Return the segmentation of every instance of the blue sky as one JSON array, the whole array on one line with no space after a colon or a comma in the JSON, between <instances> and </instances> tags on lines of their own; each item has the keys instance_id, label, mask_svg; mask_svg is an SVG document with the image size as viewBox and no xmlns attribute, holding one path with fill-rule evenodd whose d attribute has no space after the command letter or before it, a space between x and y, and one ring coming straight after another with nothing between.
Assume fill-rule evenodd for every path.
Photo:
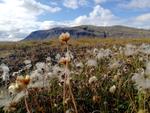
<instances>
[{"instance_id":1,"label":"blue sky","mask_svg":"<svg viewBox=\"0 0 150 113\"><path fill-rule=\"evenodd\" d=\"M33 31L43 29L48 29L59 26L68 26L89 25L105 26L120 25L124 25L132 27L142 28L146 29L150 29L150 0L0 0L0 41L15 41L20 40L27 36L27 35Z\"/></svg>"}]
</instances>

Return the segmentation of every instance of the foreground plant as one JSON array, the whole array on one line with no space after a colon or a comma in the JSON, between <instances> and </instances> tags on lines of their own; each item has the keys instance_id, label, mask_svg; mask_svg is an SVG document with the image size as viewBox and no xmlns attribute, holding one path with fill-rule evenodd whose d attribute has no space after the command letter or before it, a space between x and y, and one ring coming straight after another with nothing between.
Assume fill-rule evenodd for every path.
<instances>
[{"instance_id":1,"label":"foreground plant","mask_svg":"<svg viewBox=\"0 0 150 113\"><path fill-rule=\"evenodd\" d=\"M150 94L150 62L147 62L146 65L146 69L144 70L145 69L141 69L137 70L140 72L134 74L132 77L132 79L135 83L135 85L138 90L138 97L139 109L139 113L145 113L146 111L145 104L146 98L149 98L150 97L149 92Z\"/></svg>"},{"instance_id":2,"label":"foreground plant","mask_svg":"<svg viewBox=\"0 0 150 113\"><path fill-rule=\"evenodd\" d=\"M28 60L24 61L24 66L19 68L19 72L16 69L14 73L11 67L9 73L7 67L0 69L0 80L3 82L2 87L4 84L3 73L7 71L6 75L10 75L8 80L9 90L10 94L8 99L2 99L5 94L6 87L0 91L0 107L5 109L10 112L17 113L21 112L22 113L26 112L28 108L30 110L27 112L44 113L73 113L77 112L84 113L150 113L150 97L149 88L150 84L149 80L150 70L150 62L149 64L150 56L150 47L148 44L136 45L128 44L127 46L123 44L119 45L112 45L103 44L99 46L90 47L81 45L75 46L70 45L70 33L64 33L58 38L63 45L58 50L58 46L50 49L49 44L46 49L43 49L44 43L39 48L42 50L34 52L38 58L32 59L28 58ZM24 97L26 97L26 102L29 108L26 107ZM48 54L41 53L43 50ZM28 76L20 76L22 75L30 75ZM1 108L0 112L4 112ZM23 62L22 60L19 62Z\"/></svg>"},{"instance_id":3,"label":"foreground plant","mask_svg":"<svg viewBox=\"0 0 150 113\"><path fill-rule=\"evenodd\" d=\"M10 93L12 93L12 95L19 94L21 91L21 96L24 97L25 104L27 112L30 113L32 112L29 110L28 102L27 101L27 97L26 97L28 93L27 86L29 85L30 81L30 76L26 75L27 76L17 76L15 83L13 83L8 87L10 88L8 88ZM16 101L13 102L12 101L7 109L5 108L3 109L8 110L12 108L12 103L16 103ZM22 95L22 91L24 94L25 95Z\"/></svg>"},{"instance_id":4,"label":"foreground plant","mask_svg":"<svg viewBox=\"0 0 150 113\"><path fill-rule=\"evenodd\" d=\"M68 105L67 100L68 99L71 97L71 101L72 100L75 112L76 113L78 113L75 99L73 94L70 80L71 80L69 73L68 74L69 66L68 68L70 61L71 63L71 59L69 55L69 51L68 42L70 38L70 34L68 32L66 33L62 33L59 38L61 42L65 42L67 51L66 56L61 58L59 61L59 63L64 65L65 71L64 69L65 73L64 71L64 76L63 91L63 98L64 112L66 112L65 106L66 106L67 103ZM67 96L67 86L69 89L69 93Z\"/></svg>"}]
</instances>

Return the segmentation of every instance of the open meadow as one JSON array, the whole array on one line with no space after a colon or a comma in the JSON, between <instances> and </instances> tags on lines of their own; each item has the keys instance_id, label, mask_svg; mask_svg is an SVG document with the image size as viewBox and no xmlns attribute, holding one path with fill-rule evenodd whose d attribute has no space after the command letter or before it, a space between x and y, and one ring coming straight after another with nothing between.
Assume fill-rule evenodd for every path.
<instances>
[{"instance_id":1,"label":"open meadow","mask_svg":"<svg viewBox=\"0 0 150 113\"><path fill-rule=\"evenodd\" d=\"M0 113L50 113L150 113L150 38L144 38L106 38L102 39L98 38L89 38L73 39L66 35L68 34L62 34L65 35L55 39L40 41L31 41L9 42L0 42ZM63 39L64 37L68 38Z\"/></svg>"}]
</instances>

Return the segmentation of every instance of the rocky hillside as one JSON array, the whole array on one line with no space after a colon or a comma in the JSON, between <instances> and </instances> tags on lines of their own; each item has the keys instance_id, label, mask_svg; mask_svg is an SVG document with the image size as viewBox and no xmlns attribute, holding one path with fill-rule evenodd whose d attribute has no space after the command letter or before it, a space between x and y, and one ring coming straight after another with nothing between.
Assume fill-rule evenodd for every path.
<instances>
[{"instance_id":1,"label":"rocky hillside","mask_svg":"<svg viewBox=\"0 0 150 113\"><path fill-rule=\"evenodd\" d=\"M106 27L102 27L87 25L81 25L83 26L71 27L58 27L47 30L43 30L35 31L28 35L25 39L26 40L40 40L52 38L58 37L62 32L69 32L73 38L89 37L94 38L94 37L101 38L133 38L150 38L150 30L147 30L134 28L122 26L114 26Z\"/></svg>"}]
</instances>

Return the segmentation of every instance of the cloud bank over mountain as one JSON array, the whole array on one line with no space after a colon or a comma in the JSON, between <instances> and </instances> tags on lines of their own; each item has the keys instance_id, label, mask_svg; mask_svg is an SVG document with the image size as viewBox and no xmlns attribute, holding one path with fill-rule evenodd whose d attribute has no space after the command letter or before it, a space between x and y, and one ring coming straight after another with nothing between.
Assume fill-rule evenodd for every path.
<instances>
[{"instance_id":1,"label":"cloud bank over mountain","mask_svg":"<svg viewBox=\"0 0 150 113\"><path fill-rule=\"evenodd\" d=\"M30 32L41 29L48 29L59 26L67 26L90 25L107 26L114 25L127 25L133 27L144 28L149 29L150 27L150 4L149 0L143 0L145 1L137 0L129 0L125 2L121 0L53 0L49 1L45 0L0 0L0 41L13 41L20 40L29 34Z\"/></svg>"}]
</instances>

